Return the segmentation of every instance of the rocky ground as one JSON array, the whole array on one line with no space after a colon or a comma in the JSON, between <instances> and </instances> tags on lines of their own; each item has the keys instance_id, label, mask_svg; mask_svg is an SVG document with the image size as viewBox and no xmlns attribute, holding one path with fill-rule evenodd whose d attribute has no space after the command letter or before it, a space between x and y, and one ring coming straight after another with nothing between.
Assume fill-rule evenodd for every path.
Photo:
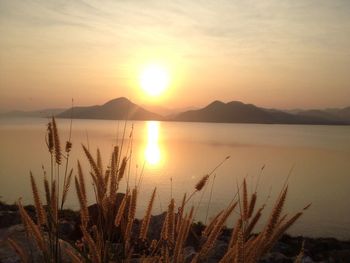
<instances>
[{"instance_id":1,"label":"rocky ground","mask_svg":"<svg viewBox=\"0 0 350 263\"><path fill-rule=\"evenodd\" d=\"M350 262L350 241L342 241L332 238L320 238L292 237L285 234L272 250L259 262L264 263L290 263L294 262L295 256L299 253L303 239L305 242L305 255L303 261L305 263L321 262L326 263L341 263ZM19 259L11 248L7 244L5 240L10 236L19 241L22 246L29 250L33 250L33 256L36 256L35 248L32 244L26 237L16 205L8 205L0 202L0 263L10 263L19 262ZM63 246L69 246L69 243L82 238L78 228L79 222L79 214L70 210L64 210L61 215L62 221L60 228L61 235L65 241L62 241ZM225 253L230 236L231 229L225 229L216 243L216 245L212 252L208 261L213 263L218 261ZM197 237L204 227L201 223L194 224L185 249L187 259L190 260L194 254L199 242ZM150 223L149 234L151 238L157 238L164 218L164 215L153 216ZM25 206L26 209L34 218L35 212L34 206ZM138 228L141 222L135 221L135 228ZM92 205L89 210L93 214L94 208Z\"/></svg>"}]
</instances>

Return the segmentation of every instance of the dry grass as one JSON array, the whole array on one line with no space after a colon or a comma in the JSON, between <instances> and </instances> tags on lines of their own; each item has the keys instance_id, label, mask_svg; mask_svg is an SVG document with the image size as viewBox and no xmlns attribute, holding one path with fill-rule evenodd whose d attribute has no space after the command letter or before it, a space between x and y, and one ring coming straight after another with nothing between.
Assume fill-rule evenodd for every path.
<instances>
[{"instance_id":1,"label":"dry grass","mask_svg":"<svg viewBox=\"0 0 350 263\"><path fill-rule=\"evenodd\" d=\"M146 213L142 221L142 225L141 226L139 238L142 240L146 240L147 236L147 234L151 217L151 214L155 198L156 192L156 187L153 192L147 208Z\"/></svg>"},{"instance_id":2,"label":"dry grass","mask_svg":"<svg viewBox=\"0 0 350 263\"><path fill-rule=\"evenodd\" d=\"M193 224L194 207L188 207L188 202L191 197L202 190L209 180L212 172L201 178L188 198L186 194L177 208L174 198L170 200L159 239L150 241L148 233L150 226L152 210L155 201L156 189L152 192L148 206L142 221L139 233L135 233L134 224L138 198L140 189L136 186L132 189L127 188L121 200L117 200L118 194L123 193L120 189L120 183L127 169L128 158L121 158L121 153L116 145L113 151L108 166L104 169L102 163L101 153L98 149L95 159L87 147L83 146L83 150L90 165L90 176L93 186L97 211L97 218L92 218L89 214L86 186L87 177L79 161L77 163L77 173L74 177L76 194L80 205L81 230L83 238L79 241L82 246L78 249L72 248L62 251L60 247L58 226L60 222L58 204L61 200L61 210L69 191L73 174L73 169L65 178L62 191L58 188L59 176L59 168L62 164L62 159L68 162L71 143L66 144L66 158L62 158L56 121L53 117L48 126L46 139L49 153L51 157L51 181L44 177L44 185L46 201L46 210L43 206L38 188L33 176L30 177L37 217L36 223L32 220L19 200L18 204L24 226L28 234L33 237L42 255L43 262L62 262L62 253L66 254L71 257L71 262L99 262L103 263L118 262L130 262L134 258L138 258L140 262L172 262L177 263L184 262L184 248ZM209 257L229 217L233 214L238 214L226 252L220 262L238 262L254 263L271 249L274 244L289 227L294 224L308 207L289 217L282 215L287 194L288 186L283 188L263 229L260 233L254 234L255 227L260 219L265 206L255 209L258 197L256 191L249 194L246 179L241 185L242 191L238 190L237 199L216 215L208 224L199 237L200 245L192 259L192 263L205 262ZM25 263L28 259L27 253L12 239L7 240ZM135 245L140 243L144 246L142 250Z\"/></svg>"}]
</instances>

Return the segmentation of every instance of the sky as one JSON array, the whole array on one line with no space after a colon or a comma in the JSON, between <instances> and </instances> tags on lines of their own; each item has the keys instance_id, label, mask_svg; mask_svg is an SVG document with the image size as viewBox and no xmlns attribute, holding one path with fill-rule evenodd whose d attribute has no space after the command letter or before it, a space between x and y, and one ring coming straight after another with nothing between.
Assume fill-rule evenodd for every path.
<instances>
[{"instance_id":1,"label":"sky","mask_svg":"<svg viewBox=\"0 0 350 263\"><path fill-rule=\"evenodd\" d=\"M169 108L178 108L192 106L204 106L214 100L230 101L237 100L265 107L282 109L342 107L350 106L350 1L332 0L283 1L279 0L221 1L129 0L125 1L83 0L56 1L52 0L0 0L0 111L17 109L28 110L47 108L69 108L73 97L75 105L89 105L102 104L111 99L123 96L141 105L156 105ZM139 77L143 68L152 63L163 65L170 73L170 86L162 96L155 98L148 97L140 88Z\"/></svg>"}]
</instances>

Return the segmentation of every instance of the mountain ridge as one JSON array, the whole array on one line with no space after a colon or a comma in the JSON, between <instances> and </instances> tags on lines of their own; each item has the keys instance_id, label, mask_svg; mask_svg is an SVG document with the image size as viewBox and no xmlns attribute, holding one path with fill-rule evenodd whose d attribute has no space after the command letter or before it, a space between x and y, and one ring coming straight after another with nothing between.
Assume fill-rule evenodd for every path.
<instances>
[{"instance_id":1,"label":"mountain ridge","mask_svg":"<svg viewBox=\"0 0 350 263\"><path fill-rule=\"evenodd\" d=\"M59 118L90 119L119 120L161 120L170 121L193 122L230 123L250 123L273 124L308 124L331 125L350 125L350 107L338 109L323 109L299 110L286 112L282 110L259 107L253 104L245 103L238 101L223 102L219 100L215 100L201 108L193 109L174 114L162 115L146 109L135 104L125 97L120 97L108 101L101 105L83 106L77 106L63 111L60 109L55 116ZM45 112L47 116L47 110L35 111L36 112ZM32 116L30 113L24 116ZM17 116L14 112L12 115Z\"/></svg>"},{"instance_id":2,"label":"mountain ridge","mask_svg":"<svg viewBox=\"0 0 350 263\"><path fill-rule=\"evenodd\" d=\"M47 117L56 116L56 115L61 113L67 109L59 108L53 108L51 109L45 109L29 111L18 110L14 110L1 113L0 112L0 117L11 117L9 118L18 117Z\"/></svg>"},{"instance_id":3,"label":"mountain ridge","mask_svg":"<svg viewBox=\"0 0 350 263\"><path fill-rule=\"evenodd\" d=\"M80 107L77 106L69 109L56 116L59 118L88 119L94 119L117 120L127 120L125 119L134 120L162 120L163 118L161 115L151 112L135 104L126 98L124 97L118 97L120 98L113 99L101 105L97 105Z\"/></svg>"},{"instance_id":4,"label":"mountain ridge","mask_svg":"<svg viewBox=\"0 0 350 263\"><path fill-rule=\"evenodd\" d=\"M175 116L173 120L177 121L192 122L203 122L226 123L250 123L273 124L306 124L345 125L350 124L350 116L349 119L326 118L322 116L312 116L302 113L294 114L275 109L269 109L258 107L253 104L248 104L238 101L233 101L225 103L221 101L216 100L206 106L198 110L186 111Z\"/></svg>"}]
</instances>

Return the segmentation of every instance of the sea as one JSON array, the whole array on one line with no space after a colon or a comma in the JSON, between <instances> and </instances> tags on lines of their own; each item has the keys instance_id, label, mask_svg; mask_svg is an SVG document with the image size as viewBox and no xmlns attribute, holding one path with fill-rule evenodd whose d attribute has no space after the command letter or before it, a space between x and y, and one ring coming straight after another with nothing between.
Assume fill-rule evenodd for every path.
<instances>
[{"instance_id":1,"label":"sea","mask_svg":"<svg viewBox=\"0 0 350 263\"><path fill-rule=\"evenodd\" d=\"M185 193L189 196L193 193L197 182L205 175L210 175L206 186L199 192L194 193L187 206L195 206L195 220L207 223L231 202L238 200L238 193L242 194L242 183L245 178L247 183L249 196L256 191L258 196L257 209L265 204L264 215L257 227L257 231L264 225L282 188L288 184L288 193L283 213L291 216L311 204L300 219L287 231L293 235L300 235L312 237L333 237L345 240L350 239L350 126L294 125L206 123L143 121L80 120L57 119L57 122L63 153L66 141L70 139L73 145L68 160L68 171L73 167L73 175L76 175L78 160L82 163L89 196L89 204L93 204L95 195L89 173L91 169L83 152L82 145L86 146L95 158L99 149L105 169L110 165L111 156L114 146L118 145L122 156L127 156L128 160L126 172L119 188L121 192L125 191L126 185L139 187L139 196L137 206L137 216L142 218L153 190L157 187L157 195L152 214L159 214L165 211L172 197L179 206ZM14 203L20 199L27 204L33 203L29 174L32 172L43 195L42 181L45 172L49 179L51 175L51 160L46 143L46 137L48 118L1 118L0 123L0 200L9 203ZM79 206L73 182L64 208L79 210ZM238 206L227 223L227 227L232 227L240 212ZM64 153L63 164L53 172L59 170L61 183L65 172L66 155Z\"/></svg>"}]
</instances>

